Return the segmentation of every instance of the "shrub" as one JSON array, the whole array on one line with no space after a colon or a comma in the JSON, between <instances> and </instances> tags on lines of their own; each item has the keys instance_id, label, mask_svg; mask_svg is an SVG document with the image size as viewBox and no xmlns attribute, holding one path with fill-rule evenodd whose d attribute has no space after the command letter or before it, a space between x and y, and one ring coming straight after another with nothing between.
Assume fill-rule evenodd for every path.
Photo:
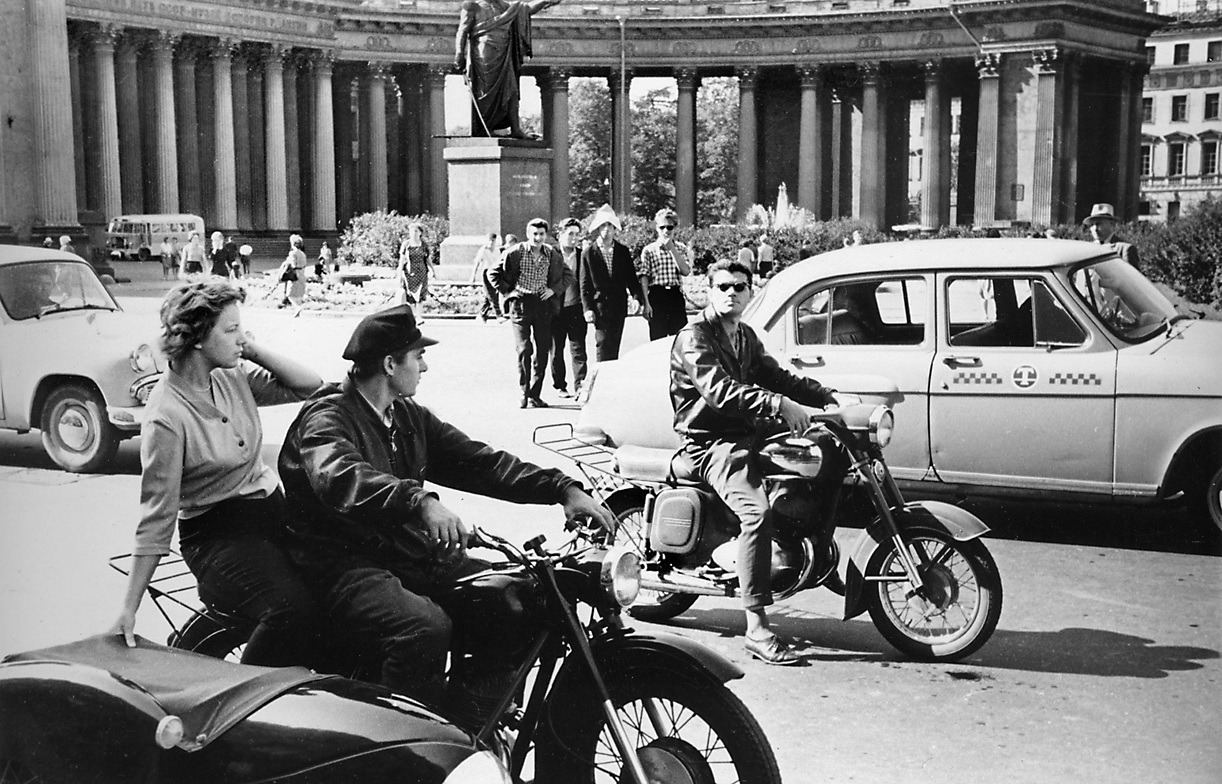
<instances>
[{"instance_id":1,"label":"shrub","mask_svg":"<svg viewBox=\"0 0 1222 784\"><path fill-rule=\"evenodd\" d=\"M1190 301L1222 306L1222 201L1211 197L1197 205L1176 221L1165 224L1146 224L1146 231L1136 235L1123 235L1137 246L1143 271L1150 279L1165 283Z\"/></svg>"},{"instance_id":2,"label":"shrub","mask_svg":"<svg viewBox=\"0 0 1222 784\"><path fill-rule=\"evenodd\" d=\"M402 240L408 236L408 226L415 221L423 224L426 243L437 246L448 236L448 221L444 218L427 214L416 216L399 215L396 211L387 212L378 211L354 216L340 237L337 257L341 263L374 266L395 266L398 262L398 249Z\"/></svg>"}]
</instances>

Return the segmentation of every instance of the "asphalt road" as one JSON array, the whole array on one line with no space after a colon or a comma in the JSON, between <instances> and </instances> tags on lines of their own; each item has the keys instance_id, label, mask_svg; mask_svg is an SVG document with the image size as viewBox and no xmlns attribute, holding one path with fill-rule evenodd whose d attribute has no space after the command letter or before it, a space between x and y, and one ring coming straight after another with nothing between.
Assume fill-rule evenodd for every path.
<instances>
[{"instance_id":1,"label":"asphalt road","mask_svg":"<svg viewBox=\"0 0 1222 784\"><path fill-rule=\"evenodd\" d=\"M1219 682L1222 641L1222 567L1217 538L1200 533L1176 510L1126 510L973 502L971 508L996 530L986 541L998 563L1006 594L999 630L982 650L962 663L936 665L904 661L884 641L867 619L840 620L838 598L825 591L802 594L773 608L779 631L803 642L807 667L774 669L748 659L741 648L742 614L731 600L703 599L670 627L713 647L743 667L747 676L731 686L757 715L775 747L786 782L889 782L952 784L1002 781L1050 784L1173 782L1211 784L1222 779L1222 686ZM138 512L139 459L134 442L124 443L112 475L76 476L56 470L42 452L37 434L0 436L0 654L66 641L106 630L118 609L125 580L106 566L106 556L128 551ZM533 426L576 419L575 407L518 410L511 334L504 325L429 319L423 329L442 342L430 349L420 399L469 433L540 463L558 465L529 439ZM304 357L328 378L340 378L346 366L338 356L354 323L353 317L320 317L249 308L243 318L261 341ZM520 542L539 530L558 538L561 519L557 508L519 507L443 489L443 499L466 518ZM265 412L266 456L272 461L294 411L281 406ZM163 641L167 626L147 601L138 623L142 635ZM125 308L155 315L156 298L124 299ZM629 322L626 348L644 342L644 325L637 318Z\"/></svg>"}]
</instances>

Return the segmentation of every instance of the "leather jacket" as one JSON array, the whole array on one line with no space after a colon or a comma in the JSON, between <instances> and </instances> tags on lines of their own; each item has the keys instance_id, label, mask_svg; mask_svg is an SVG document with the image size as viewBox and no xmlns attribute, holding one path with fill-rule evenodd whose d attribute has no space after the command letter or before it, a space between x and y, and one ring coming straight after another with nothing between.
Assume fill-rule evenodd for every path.
<instances>
[{"instance_id":1,"label":"leather jacket","mask_svg":"<svg viewBox=\"0 0 1222 784\"><path fill-rule=\"evenodd\" d=\"M279 472L284 485L289 515L289 548L295 560L309 566L356 555L385 567L427 568L435 562L433 547L418 515L421 502L438 494L424 488L424 481L517 503L558 504L567 488L577 482L559 470L541 468L472 439L411 399L399 399L393 405L394 438L372 407L349 380L342 385L330 385L304 405L288 432L279 457Z\"/></svg>"},{"instance_id":2,"label":"leather jacket","mask_svg":"<svg viewBox=\"0 0 1222 784\"><path fill-rule=\"evenodd\" d=\"M781 395L804 405L818 407L834 402L833 391L812 379L803 378L787 371L769 354L751 327L740 323L736 339L732 342L710 307L700 317L677 334L672 347L670 369L670 391L674 417L674 428L686 441L736 440L755 433L762 419L779 416Z\"/></svg>"}]
</instances>

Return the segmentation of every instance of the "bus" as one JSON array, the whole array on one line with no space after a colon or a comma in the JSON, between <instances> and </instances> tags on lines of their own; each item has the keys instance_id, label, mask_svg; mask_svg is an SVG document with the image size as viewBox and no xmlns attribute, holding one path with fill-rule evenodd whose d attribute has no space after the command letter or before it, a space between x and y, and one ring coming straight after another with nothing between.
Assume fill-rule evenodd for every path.
<instances>
[{"instance_id":1,"label":"bus","mask_svg":"<svg viewBox=\"0 0 1222 784\"><path fill-rule=\"evenodd\" d=\"M106 248L110 259L123 260L136 259L146 261L159 256L160 243L166 238L176 238L180 249L186 245L190 234L197 231L204 240L204 221L200 216L189 214L139 214L117 216L109 222L106 234Z\"/></svg>"}]
</instances>

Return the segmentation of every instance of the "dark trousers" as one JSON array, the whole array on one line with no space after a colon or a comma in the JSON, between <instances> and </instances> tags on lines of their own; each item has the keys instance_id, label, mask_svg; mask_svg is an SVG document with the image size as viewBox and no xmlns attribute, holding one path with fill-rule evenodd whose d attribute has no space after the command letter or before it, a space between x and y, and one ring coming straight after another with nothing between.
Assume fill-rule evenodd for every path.
<instances>
[{"instance_id":1,"label":"dark trousers","mask_svg":"<svg viewBox=\"0 0 1222 784\"><path fill-rule=\"evenodd\" d=\"M231 499L221 503L203 515L180 522L181 551L188 566L197 579L199 596L205 603L237 614L256 623L242 657L243 663L270 666L283 666L309 663L314 649L317 630L316 602L306 584L281 547L285 511L284 496L279 491L267 499Z\"/></svg>"},{"instance_id":2,"label":"dark trousers","mask_svg":"<svg viewBox=\"0 0 1222 784\"><path fill-rule=\"evenodd\" d=\"M626 313L615 313L613 314L600 314L597 318L595 324L595 339L596 357L598 362L614 360L618 358L626 317Z\"/></svg>"},{"instance_id":3,"label":"dark trousers","mask_svg":"<svg viewBox=\"0 0 1222 784\"><path fill-rule=\"evenodd\" d=\"M548 302L535 295L523 295L507 300L505 307L513 328L519 373L519 385L524 396L540 397L552 344L552 309Z\"/></svg>"},{"instance_id":4,"label":"dark trousers","mask_svg":"<svg viewBox=\"0 0 1222 784\"><path fill-rule=\"evenodd\" d=\"M677 334L687 324L686 303L681 287L649 286L649 301L653 315L649 322L649 332L651 340Z\"/></svg>"},{"instance_id":5,"label":"dark trousers","mask_svg":"<svg viewBox=\"0 0 1222 784\"><path fill-rule=\"evenodd\" d=\"M485 297L481 307L480 316L485 320L493 317L500 318L502 314L499 299L499 293L489 278L487 269L481 273L481 277L485 293Z\"/></svg>"},{"instance_id":6,"label":"dark trousers","mask_svg":"<svg viewBox=\"0 0 1222 784\"><path fill-rule=\"evenodd\" d=\"M566 374L565 349L566 339L573 366L574 391L583 384L587 373L587 350L586 346L587 326L582 305L577 304L563 307L552 322L552 335L553 339L551 365L553 386L557 390L567 389Z\"/></svg>"}]
</instances>

